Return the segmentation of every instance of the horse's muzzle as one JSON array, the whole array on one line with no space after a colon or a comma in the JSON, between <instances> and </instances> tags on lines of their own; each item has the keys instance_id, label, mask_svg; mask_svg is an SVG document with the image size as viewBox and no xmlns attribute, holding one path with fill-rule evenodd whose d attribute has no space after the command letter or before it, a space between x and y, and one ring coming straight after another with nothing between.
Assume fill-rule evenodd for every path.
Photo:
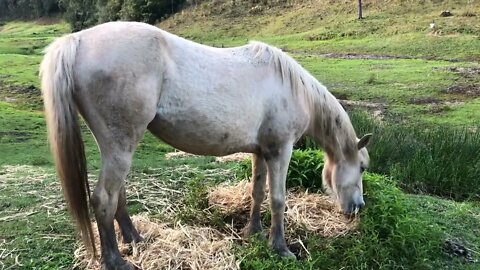
<instances>
[{"instance_id":1,"label":"horse's muzzle","mask_svg":"<svg viewBox=\"0 0 480 270\"><path fill-rule=\"evenodd\" d=\"M359 202L352 203L343 211L345 216L349 217L353 217L356 216L365 205L365 203L362 198L361 200L357 201Z\"/></svg>"}]
</instances>

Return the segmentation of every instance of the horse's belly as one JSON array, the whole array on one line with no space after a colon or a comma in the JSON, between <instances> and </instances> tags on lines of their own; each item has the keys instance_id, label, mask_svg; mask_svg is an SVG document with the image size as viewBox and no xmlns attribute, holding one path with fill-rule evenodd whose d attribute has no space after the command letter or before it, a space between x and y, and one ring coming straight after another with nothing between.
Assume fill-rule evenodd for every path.
<instances>
[{"instance_id":1,"label":"horse's belly","mask_svg":"<svg viewBox=\"0 0 480 270\"><path fill-rule=\"evenodd\" d=\"M204 111L196 109L190 109L172 110L159 108L155 118L148 127L151 132L165 142L176 148L193 154L221 156L237 152L256 152L257 148L255 123L253 122L249 125L240 114L236 116L231 113L219 112L213 115L211 111Z\"/></svg>"}]
</instances>

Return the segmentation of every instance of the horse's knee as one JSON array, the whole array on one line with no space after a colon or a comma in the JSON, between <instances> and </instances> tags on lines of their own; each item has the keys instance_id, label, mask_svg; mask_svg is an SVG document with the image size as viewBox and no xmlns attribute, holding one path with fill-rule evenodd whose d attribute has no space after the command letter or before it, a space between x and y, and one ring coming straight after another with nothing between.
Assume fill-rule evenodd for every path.
<instances>
[{"instance_id":1,"label":"horse's knee","mask_svg":"<svg viewBox=\"0 0 480 270\"><path fill-rule=\"evenodd\" d=\"M265 195L265 180L263 175L257 175L254 180L252 192L252 197L255 201L262 200L264 199Z\"/></svg>"},{"instance_id":2,"label":"horse's knee","mask_svg":"<svg viewBox=\"0 0 480 270\"><path fill-rule=\"evenodd\" d=\"M284 211L285 205L285 196L280 194L272 194L271 197L271 206L272 212L278 213L280 211Z\"/></svg>"}]
</instances>

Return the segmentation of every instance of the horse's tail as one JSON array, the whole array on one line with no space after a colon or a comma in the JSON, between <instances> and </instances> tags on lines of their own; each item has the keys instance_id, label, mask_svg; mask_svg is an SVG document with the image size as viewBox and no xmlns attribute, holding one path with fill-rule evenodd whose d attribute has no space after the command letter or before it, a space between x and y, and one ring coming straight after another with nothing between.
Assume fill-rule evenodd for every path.
<instances>
[{"instance_id":1,"label":"horse's tail","mask_svg":"<svg viewBox=\"0 0 480 270\"><path fill-rule=\"evenodd\" d=\"M78 35L73 34L58 39L47 48L46 53L40 67L41 84L44 102L49 141L56 168L70 212L73 217L82 236L85 246L95 254L96 252L89 212L89 202L90 192L87 177L86 158L78 120L77 109L74 99L74 66L79 39Z\"/></svg>"}]
</instances>

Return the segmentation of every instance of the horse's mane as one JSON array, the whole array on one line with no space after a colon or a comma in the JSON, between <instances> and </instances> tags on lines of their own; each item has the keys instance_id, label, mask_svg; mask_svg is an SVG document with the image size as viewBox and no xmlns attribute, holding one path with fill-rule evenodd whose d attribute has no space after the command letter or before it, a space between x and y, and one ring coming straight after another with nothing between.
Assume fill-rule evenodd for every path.
<instances>
[{"instance_id":1,"label":"horse's mane","mask_svg":"<svg viewBox=\"0 0 480 270\"><path fill-rule=\"evenodd\" d=\"M314 124L317 127L313 129L315 133L315 138L327 152L334 152L329 154L342 158L356 158L357 138L354 129L346 112L336 98L314 77L291 57L279 49L261 42L250 42L251 46L256 58L268 59L268 63L272 64L280 76L284 84L290 84L294 96L299 97L304 97ZM337 147L343 151L336 151Z\"/></svg>"}]
</instances>

